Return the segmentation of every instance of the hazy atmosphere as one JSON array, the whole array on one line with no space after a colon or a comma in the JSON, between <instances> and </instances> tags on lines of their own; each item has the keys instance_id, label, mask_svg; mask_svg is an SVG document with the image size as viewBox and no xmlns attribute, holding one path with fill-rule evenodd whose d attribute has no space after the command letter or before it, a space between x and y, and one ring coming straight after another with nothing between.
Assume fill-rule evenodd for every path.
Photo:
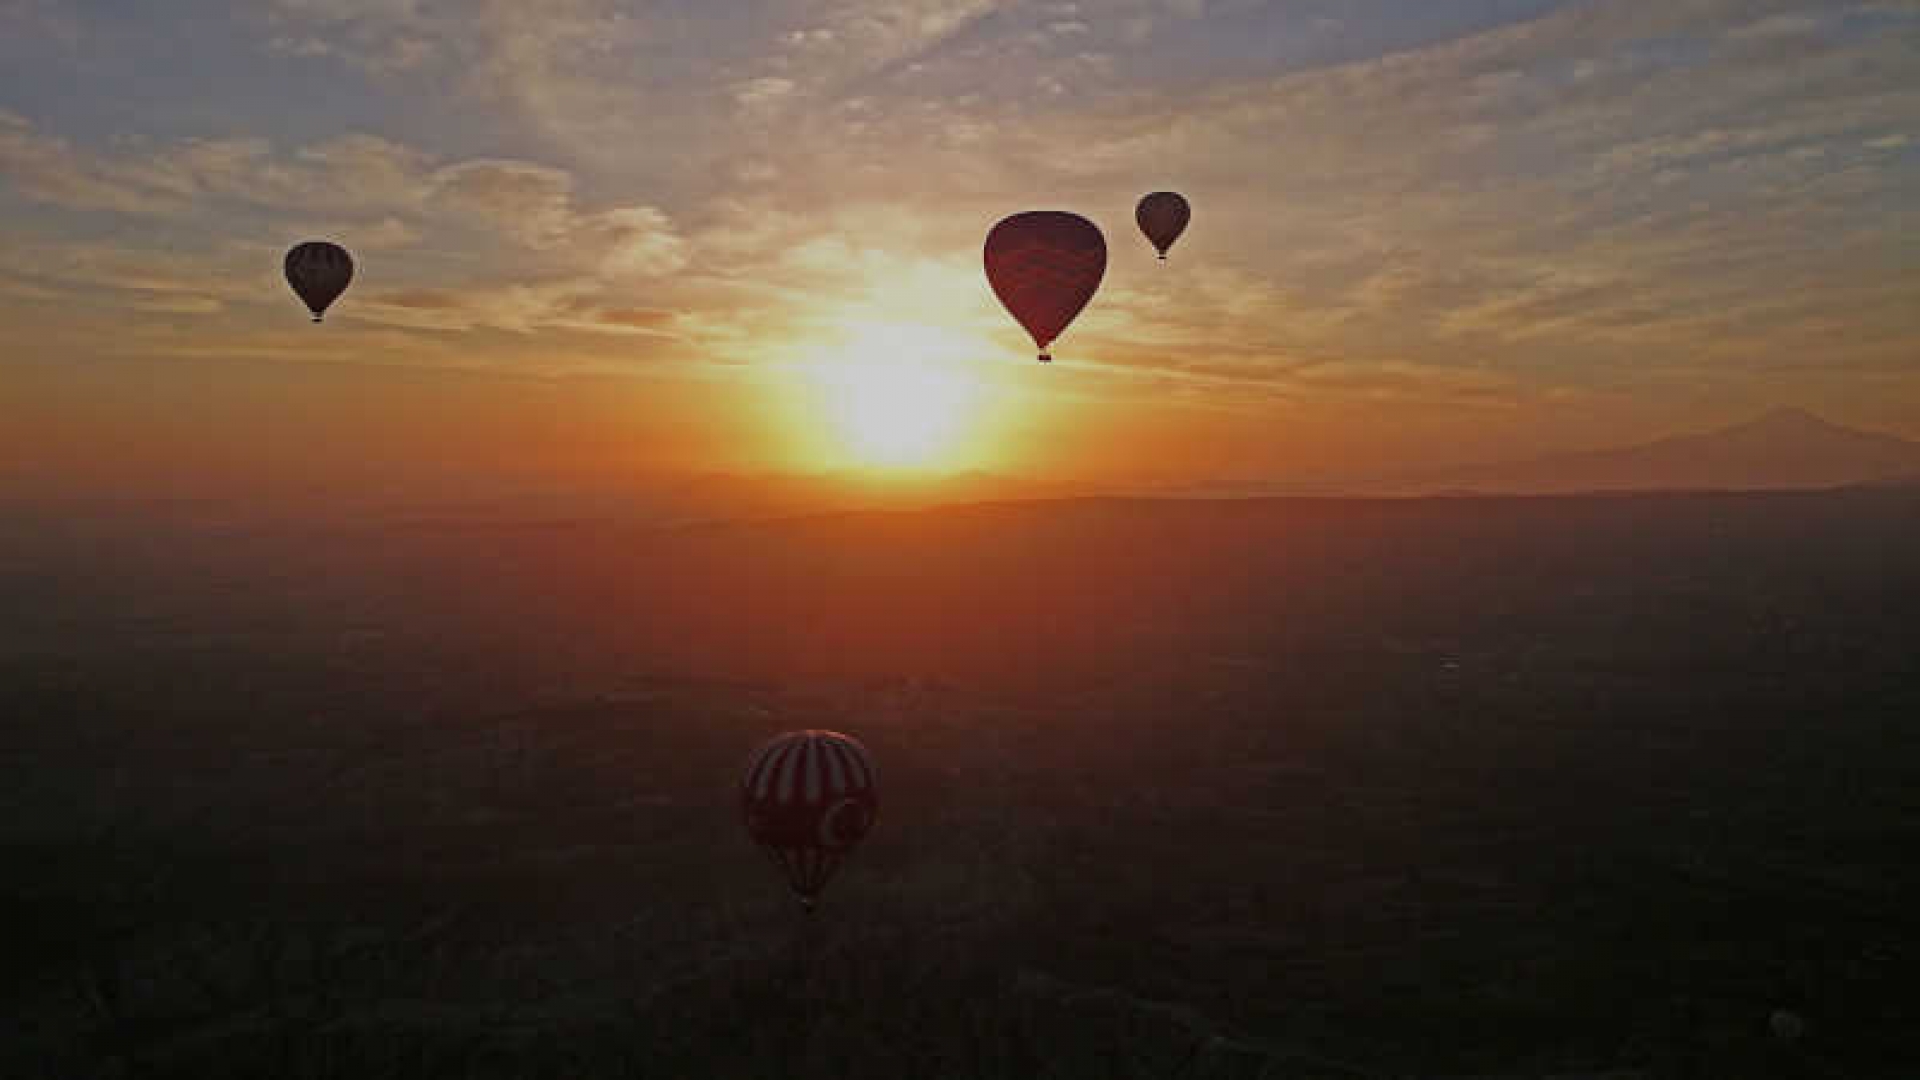
<instances>
[{"instance_id":1,"label":"hazy atmosphere","mask_svg":"<svg viewBox=\"0 0 1920 1080\"><path fill-rule=\"evenodd\" d=\"M65 1080L901 1080L1702 1080L1920 1077L1920 296L1920 3L1913 0L777 0L748 4L603 0L0 0L0 855L0 1075Z\"/></svg>"},{"instance_id":2,"label":"hazy atmosphere","mask_svg":"<svg viewBox=\"0 0 1920 1080\"><path fill-rule=\"evenodd\" d=\"M992 3L988 0L728 6L355 0L149 6L16 0L0 8L0 347L7 355L0 452L32 482L201 486L273 473L358 486L370 460L386 480L533 477L595 482L660 470L803 473L881 466L1123 483L1326 478L1616 445L1728 424L1791 405L1855 426L1917 437L1915 220L1920 211L1920 8L1908 3L1251 2ZM985 226L1030 203L1085 212L1114 242L1107 283L1062 346L1074 377L1012 364L1028 350L978 275ZM277 279L279 252L314 233L355 251L361 274L324 335L311 333ZM1173 184L1199 208L1171 268L1125 237L1135 197ZM875 417L911 401L916 435L889 435Z\"/></svg>"}]
</instances>

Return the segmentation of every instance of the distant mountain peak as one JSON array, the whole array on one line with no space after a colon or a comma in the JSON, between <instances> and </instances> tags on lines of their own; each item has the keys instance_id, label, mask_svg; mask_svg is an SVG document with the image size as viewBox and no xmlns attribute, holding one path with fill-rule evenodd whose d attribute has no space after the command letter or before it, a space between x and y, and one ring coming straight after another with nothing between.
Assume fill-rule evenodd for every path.
<instances>
[{"instance_id":1,"label":"distant mountain peak","mask_svg":"<svg viewBox=\"0 0 1920 1080\"><path fill-rule=\"evenodd\" d=\"M1534 493L1603 490L1709 490L1826 487L1920 477L1920 444L1888 434L1845 427L1798 407L1778 407L1748 421L1708 431L1672 436L1652 442L1613 449L1562 453L1524 461L1473 466L1426 476L1420 489Z\"/></svg>"},{"instance_id":2,"label":"distant mountain peak","mask_svg":"<svg viewBox=\"0 0 1920 1080\"><path fill-rule=\"evenodd\" d=\"M1770 410L1752 420L1734 426L1734 430L1740 429L1757 430L1773 430L1798 433L1805 432L1831 433L1838 431L1852 431L1804 408L1793 406L1780 406Z\"/></svg>"}]
</instances>

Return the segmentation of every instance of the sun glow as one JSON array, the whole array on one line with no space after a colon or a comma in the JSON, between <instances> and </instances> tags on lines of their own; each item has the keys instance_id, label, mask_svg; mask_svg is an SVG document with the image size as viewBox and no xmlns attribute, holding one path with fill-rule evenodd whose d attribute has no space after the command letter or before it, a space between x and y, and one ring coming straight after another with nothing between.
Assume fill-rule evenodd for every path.
<instances>
[{"instance_id":1,"label":"sun glow","mask_svg":"<svg viewBox=\"0 0 1920 1080\"><path fill-rule=\"evenodd\" d=\"M958 465L963 445L979 420L982 388L969 340L937 327L912 324L867 322L849 325L840 341L823 348L804 368L845 457L864 467L899 469L943 468Z\"/></svg>"}]
</instances>

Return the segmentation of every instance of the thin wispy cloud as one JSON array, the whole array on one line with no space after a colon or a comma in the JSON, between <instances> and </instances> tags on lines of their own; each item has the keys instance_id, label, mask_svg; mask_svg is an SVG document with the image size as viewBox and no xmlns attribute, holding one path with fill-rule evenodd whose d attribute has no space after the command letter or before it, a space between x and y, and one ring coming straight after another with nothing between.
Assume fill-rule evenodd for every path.
<instances>
[{"instance_id":1,"label":"thin wispy cloud","mask_svg":"<svg viewBox=\"0 0 1920 1080\"><path fill-rule=\"evenodd\" d=\"M1524 400L1596 388L1630 394L1637 378L1742 379L1743 363L1781 371L1812 355L1833 381L1899 364L1916 338L1914 231L1920 192L1920 4L1783 2L1394 4L916 0L671 8L598 1L285 0L222 8L240 30L248 48L231 61L286 73L259 86L277 108L329 129L309 141L260 125L179 135L91 125L10 81L0 85L0 229L14 252L0 306L102 287L137 294L127 335L197 317L209 335L254 335L287 313L264 284L284 243L322 230L368 256L341 325L384 328L429 354L435 337L485 331L606 335L608 367L750 363L827 310L922 307L945 290L948 310L926 314L1024 350L978 279L979 238L997 216L1030 206L1073 206L1101 223L1116 253L1114 274L1074 335L1086 361L1209 392L1224 383L1310 397L1393 387ZM130 80L169 62L125 30L162 14L76 14L18 1L0 10L16 38L113 41ZM1130 229L1132 199L1164 185L1188 192L1197 215L1175 271L1154 274ZM324 102L304 97L316 85L351 88ZM165 268L140 283L127 267Z\"/></svg>"}]
</instances>

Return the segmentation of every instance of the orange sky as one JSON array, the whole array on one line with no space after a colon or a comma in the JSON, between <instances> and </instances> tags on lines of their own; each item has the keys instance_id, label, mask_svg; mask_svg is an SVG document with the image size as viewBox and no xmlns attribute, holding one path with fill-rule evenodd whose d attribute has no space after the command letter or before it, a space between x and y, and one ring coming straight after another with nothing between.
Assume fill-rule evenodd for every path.
<instances>
[{"instance_id":1,"label":"orange sky","mask_svg":"<svg viewBox=\"0 0 1920 1080\"><path fill-rule=\"evenodd\" d=\"M1114 487L1327 479L1625 443L1728 423L1789 403L1856 425L1919 437L1920 14L1908 5L1708 2L1655 11L1636 1L1354 2L1334 17L1307 6L1204 0L804 2L664 19L615 0L476 5L457 16L419 3L191 0L154 26L157 15L26 3L0 15L0 485L257 491L278 485L605 484L672 473L971 472ZM1111 258L1102 290L1043 367L985 286L978 248L995 219L1034 206L1076 209L1104 229ZM322 327L308 326L278 275L287 244L324 235L354 250L360 275ZM1133 200L1163 186L1189 195L1195 222L1164 265L1132 228Z\"/></svg>"},{"instance_id":2,"label":"orange sky","mask_svg":"<svg viewBox=\"0 0 1920 1080\"><path fill-rule=\"evenodd\" d=\"M859 440L837 424L828 383L598 375L551 377L326 363L180 359L162 365L136 360L20 364L0 390L0 452L14 466L0 475L0 486L46 494L100 491L121 494L296 496L315 489L365 497L462 495L523 488L608 489L685 473L812 473L867 467ZM1430 464L1524 455L1542 446L1605 446L1617 416L1580 410L1438 409L1421 402L1277 403L1252 408L1062 393L1055 384L1064 370L1008 364L1008 379L974 392L972 414L952 443L957 459L941 454L918 471L986 471L1014 480L1112 490L1325 477L1332 483ZM1737 403L1691 401L1643 418L1650 431L1746 415Z\"/></svg>"}]
</instances>

